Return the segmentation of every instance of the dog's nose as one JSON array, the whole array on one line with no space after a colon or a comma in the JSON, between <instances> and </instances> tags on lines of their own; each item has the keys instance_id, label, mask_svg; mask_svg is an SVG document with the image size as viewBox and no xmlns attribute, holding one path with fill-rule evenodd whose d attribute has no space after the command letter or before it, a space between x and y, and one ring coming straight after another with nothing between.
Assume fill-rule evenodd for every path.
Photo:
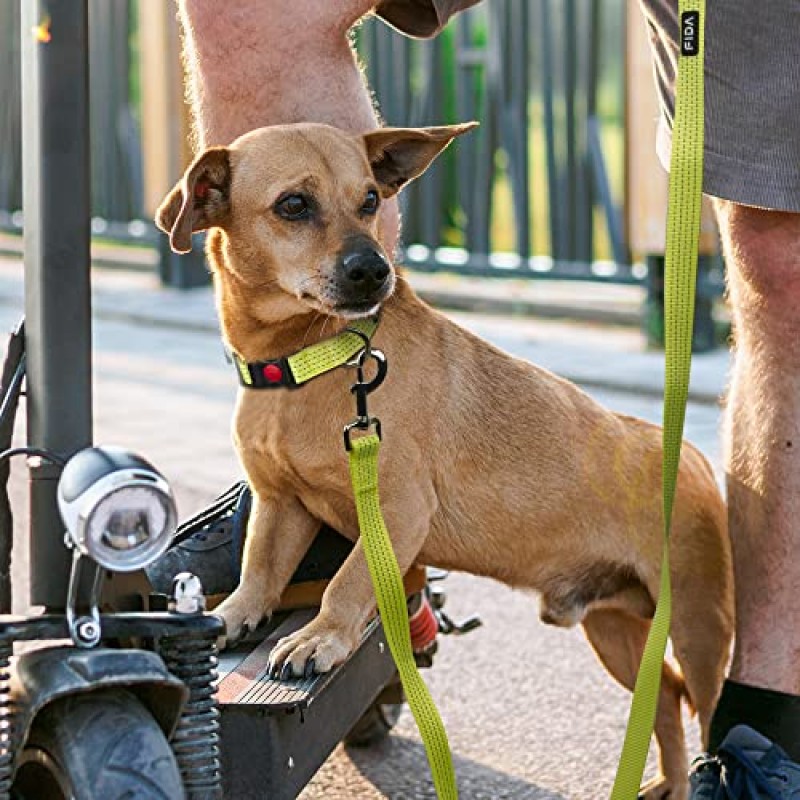
<instances>
[{"instance_id":1,"label":"dog's nose","mask_svg":"<svg viewBox=\"0 0 800 800\"><path fill-rule=\"evenodd\" d=\"M382 254L370 247L353 251L345 255L342 259L342 274L347 288L361 295L366 296L380 288L385 282L390 272L390 266Z\"/></svg>"}]
</instances>

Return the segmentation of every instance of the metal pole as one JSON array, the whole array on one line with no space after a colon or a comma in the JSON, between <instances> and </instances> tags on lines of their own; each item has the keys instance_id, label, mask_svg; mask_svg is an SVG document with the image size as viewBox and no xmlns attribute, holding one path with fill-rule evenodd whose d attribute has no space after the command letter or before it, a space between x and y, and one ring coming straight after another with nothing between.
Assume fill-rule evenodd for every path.
<instances>
[{"instance_id":1,"label":"metal pole","mask_svg":"<svg viewBox=\"0 0 800 800\"><path fill-rule=\"evenodd\" d=\"M28 443L69 455L92 442L91 392L90 208L89 153L88 8L86 0L23 0L22 5L23 76L23 184L26 304L27 396ZM59 470L50 464L32 465L30 471L31 531L30 553L31 604L63 609L66 599L69 562L55 496Z\"/></svg>"}]
</instances>

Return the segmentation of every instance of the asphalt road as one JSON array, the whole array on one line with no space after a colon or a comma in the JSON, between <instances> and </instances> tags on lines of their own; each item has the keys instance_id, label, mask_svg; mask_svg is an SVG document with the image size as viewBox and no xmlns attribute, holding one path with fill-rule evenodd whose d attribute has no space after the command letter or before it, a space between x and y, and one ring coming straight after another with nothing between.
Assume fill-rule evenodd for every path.
<instances>
[{"instance_id":1,"label":"asphalt road","mask_svg":"<svg viewBox=\"0 0 800 800\"><path fill-rule=\"evenodd\" d=\"M485 625L468 637L443 639L435 667L425 674L448 728L463 800L566 798L594 800L608 796L624 730L629 698L604 672L579 632L550 629L538 622L537 599L487 580L456 574L447 581L448 609L455 618L478 611ZM205 333L133 325L105 320L96 324L95 397L97 441L120 444L141 451L164 471L175 487L184 516L222 490L239 474L229 441L229 422L235 387L228 367L222 362L219 339ZM389 741L370 752L338 748L301 796L305 799L391 798L398 800L434 797L423 749L409 713L405 712ZM710 405L689 408L687 435L718 463L718 410ZM598 400L615 409L658 421L661 404L655 399L593 391ZM27 555L21 538L14 566L18 609L24 608ZM24 467L19 463L14 470L14 500L21 515L24 491ZM10 329L19 311L0 305L0 329ZM698 745L692 725L693 749Z\"/></svg>"}]
</instances>

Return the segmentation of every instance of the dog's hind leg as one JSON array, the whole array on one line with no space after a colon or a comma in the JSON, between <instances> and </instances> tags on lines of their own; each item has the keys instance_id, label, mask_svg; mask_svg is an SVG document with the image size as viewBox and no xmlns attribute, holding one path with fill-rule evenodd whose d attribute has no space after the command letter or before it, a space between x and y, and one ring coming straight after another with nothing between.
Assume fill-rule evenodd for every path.
<instances>
[{"instance_id":1,"label":"dog's hind leg","mask_svg":"<svg viewBox=\"0 0 800 800\"><path fill-rule=\"evenodd\" d=\"M681 700L685 693L684 681L666 662L663 668L662 679L655 724L655 733L658 743L661 775L643 788L642 796L648 800L685 800L688 792L688 762L681 713ZM583 622L585 634L602 663L613 677L626 688L633 691L642 654L650 625L649 621L618 609L597 609L588 612Z\"/></svg>"},{"instance_id":2,"label":"dog's hind leg","mask_svg":"<svg viewBox=\"0 0 800 800\"><path fill-rule=\"evenodd\" d=\"M734 627L733 584L726 538L714 532L715 542L710 540L708 527L701 531L696 527L678 532L704 548L704 555L700 556L684 547L673 547L673 606L671 637L675 657L681 667L690 700L698 715L703 747L707 748L710 723L723 682L729 660Z\"/></svg>"},{"instance_id":3,"label":"dog's hind leg","mask_svg":"<svg viewBox=\"0 0 800 800\"><path fill-rule=\"evenodd\" d=\"M726 621L720 611L709 607L699 611L694 609L695 619L684 621L679 613L674 613L671 637L675 656L679 663L683 674L690 703L697 711L703 747L708 748L710 722L723 684L726 666L729 660L732 635L732 620ZM697 616L705 617L701 632L697 623Z\"/></svg>"}]
</instances>

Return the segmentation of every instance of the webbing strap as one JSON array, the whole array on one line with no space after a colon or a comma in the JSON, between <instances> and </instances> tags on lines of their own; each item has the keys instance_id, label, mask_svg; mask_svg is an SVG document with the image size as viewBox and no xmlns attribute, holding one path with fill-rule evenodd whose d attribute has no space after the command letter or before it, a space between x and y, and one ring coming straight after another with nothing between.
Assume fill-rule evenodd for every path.
<instances>
[{"instance_id":1,"label":"webbing strap","mask_svg":"<svg viewBox=\"0 0 800 800\"><path fill-rule=\"evenodd\" d=\"M291 356L287 359L296 383L301 384L345 364L364 348L364 340L356 334L349 331L345 331L330 339L310 346ZM347 327L360 331L370 339L377 328L377 321L372 318L356 320Z\"/></svg>"},{"instance_id":2,"label":"webbing strap","mask_svg":"<svg viewBox=\"0 0 800 800\"><path fill-rule=\"evenodd\" d=\"M438 798L442 800L457 800L458 795L452 759L445 729L429 692L417 669L411 645L408 615L401 573L381 512L378 489L378 458L380 439L374 433L353 440L349 456L351 478L354 491L362 545L372 579L382 623L389 647L398 670L408 703L418 726L427 754Z\"/></svg>"},{"instance_id":3,"label":"webbing strap","mask_svg":"<svg viewBox=\"0 0 800 800\"><path fill-rule=\"evenodd\" d=\"M691 351L702 195L704 132L704 44L705 0L680 0L681 50L678 66L669 186L665 270L665 382L663 416L663 460L662 473L664 536L659 598L637 678L624 744L610 800L636 800L639 791L655 719L663 662L671 620L671 596L669 554L669 533L680 457L691 364Z\"/></svg>"}]
</instances>

